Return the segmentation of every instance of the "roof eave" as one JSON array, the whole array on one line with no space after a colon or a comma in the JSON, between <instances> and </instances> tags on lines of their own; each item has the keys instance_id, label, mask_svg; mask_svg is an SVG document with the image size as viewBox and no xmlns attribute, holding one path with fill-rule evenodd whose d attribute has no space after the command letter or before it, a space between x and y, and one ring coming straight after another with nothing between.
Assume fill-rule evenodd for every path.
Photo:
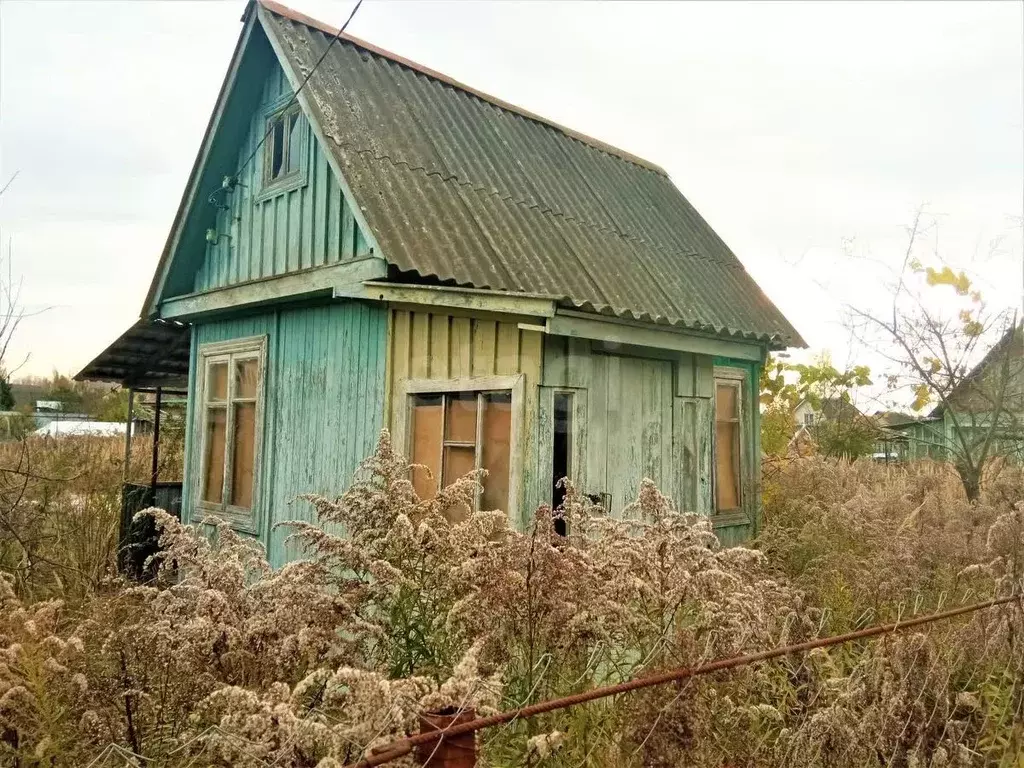
<instances>
[{"instance_id":1,"label":"roof eave","mask_svg":"<svg viewBox=\"0 0 1024 768\"><path fill-rule=\"evenodd\" d=\"M202 139L199 152L194 163L185 188L143 305L141 318L154 317L158 312L159 301L184 224L196 198L199 186L217 129L220 123L246 47L257 19L254 9L256 0L249 0L241 18L243 26L230 61L228 71L221 85L214 108Z\"/></svg>"}]
</instances>

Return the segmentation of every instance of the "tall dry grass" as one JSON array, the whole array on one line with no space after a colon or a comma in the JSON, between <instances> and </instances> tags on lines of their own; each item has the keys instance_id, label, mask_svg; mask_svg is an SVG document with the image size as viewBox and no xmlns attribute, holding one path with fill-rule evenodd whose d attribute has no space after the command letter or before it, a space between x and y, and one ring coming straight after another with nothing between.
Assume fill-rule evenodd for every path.
<instances>
[{"instance_id":1,"label":"tall dry grass","mask_svg":"<svg viewBox=\"0 0 1024 768\"><path fill-rule=\"evenodd\" d=\"M124 438L87 436L29 437L19 441L0 442L0 572L9 576L18 596L33 601L56 596L74 603L87 598L105 578L114 576L118 526L121 512L121 488L123 480L148 483L151 475L151 437L141 435L132 439L131 463L126 474ZM181 479L183 458L183 435L180 430L167 430L161 442L159 470L162 479Z\"/></svg>"},{"instance_id":2,"label":"tall dry grass","mask_svg":"<svg viewBox=\"0 0 1024 768\"><path fill-rule=\"evenodd\" d=\"M767 485L767 519L759 549L720 549L706 521L683 515L648 481L621 521L611 520L570 487L564 510L539 509L526 532L511 529L504 512L482 512L454 525L443 511L474 496L474 477L463 478L436 499L419 500L386 434L356 484L339 499L310 498L320 522L291 527L308 558L272 571L259 547L220 524L197 532L157 512L164 547L157 582L98 591L72 608L62 601L26 602L5 580L0 583L0 758L19 765L340 766L415 728L419 711L471 707L485 713L612 683L652 671L795 642L870 622L1020 589L1024 538L1018 479L1003 474L980 505L959 503L942 468L922 467L900 472L814 460L786 465ZM1024 747L1023 624L1020 606L988 611L912 633L749 666L509 724L481 735L482 764L498 766L1018 766ZM566 519L568 537L555 534L557 517Z\"/></svg>"}]
</instances>

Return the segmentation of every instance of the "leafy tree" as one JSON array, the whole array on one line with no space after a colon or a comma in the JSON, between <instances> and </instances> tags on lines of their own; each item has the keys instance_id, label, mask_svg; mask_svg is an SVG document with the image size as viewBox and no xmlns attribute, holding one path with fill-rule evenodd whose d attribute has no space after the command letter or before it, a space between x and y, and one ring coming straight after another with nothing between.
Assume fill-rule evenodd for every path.
<instances>
[{"instance_id":1,"label":"leafy tree","mask_svg":"<svg viewBox=\"0 0 1024 768\"><path fill-rule=\"evenodd\" d=\"M766 453L780 455L785 453L796 430L794 414L801 403L808 402L817 411L826 403L838 404L833 415L809 430L823 455L852 458L870 453L877 431L871 422L863 418L852 404L853 394L857 388L871 384L869 366L858 365L843 369L836 368L827 352L807 364L791 364L770 356L761 373L762 433L762 447Z\"/></svg>"},{"instance_id":2,"label":"leafy tree","mask_svg":"<svg viewBox=\"0 0 1024 768\"><path fill-rule=\"evenodd\" d=\"M91 414L101 421L120 422L126 422L128 418L128 390L119 388L107 393L99 402L95 412Z\"/></svg>"},{"instance_id":3,"label":"leafy tree","mask_svg":"<svg viewBox=\"0 0 1024 768\"><path fill-rule=\"evenodd\" d=\"M0 374L0 410L7 411L13 410L15 406L15 401L11 387L7 376Z\"/></svg>"},{"instance_id":4,"label":"leafy tree","mask_svg":"<svg viewBox=\"0 0 1024 768\"><path fill-rule=\"evenodd\" d=\"M885 315L853 309L854 330L864 342L887 354L894 367L886 382L891 391L903 390L911 395L913 410L928 413L936 422L932 437L910 435L911 439L939 448L953 463L969 500L978 499L983 473L993 458L1019 450L1024 441L1024 342L1015 311L990 309L980 289L964 271L954 270L936 257L931 265L915 256L921 232L921 214L910 229L908 246L893 285L891 310Z\"/></svg>"}]
</instances>

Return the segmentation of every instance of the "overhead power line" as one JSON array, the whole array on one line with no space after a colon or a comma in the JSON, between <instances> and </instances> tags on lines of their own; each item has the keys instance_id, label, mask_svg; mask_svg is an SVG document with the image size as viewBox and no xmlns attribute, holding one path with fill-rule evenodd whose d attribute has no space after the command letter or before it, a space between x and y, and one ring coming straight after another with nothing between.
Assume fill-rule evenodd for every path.
<instances>
[{"instance_id":1,"label":"overhead power line","mask_svg":"<svg viewBox=\"0 0 1024 768\"><path fill-rule=\"evenodd\" d=\"M333 46L340 38L353 19L364 0L358 0L346 20L329 41L324 51L293 94L281 112L286 112L297 100L299 95L330 51ZM250 154L237 170L232 178L237 179L255 156L273 131L273 126L271 125Z\"/></svg>"}]
</instances>

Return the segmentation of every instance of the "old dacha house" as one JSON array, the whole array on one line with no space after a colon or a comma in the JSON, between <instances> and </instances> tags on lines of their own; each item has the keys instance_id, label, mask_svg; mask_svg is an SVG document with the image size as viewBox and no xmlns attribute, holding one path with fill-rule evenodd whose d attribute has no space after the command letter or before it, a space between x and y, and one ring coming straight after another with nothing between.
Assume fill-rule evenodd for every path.
<instances>
[{"instance_id":1,"label":"old dacha house","mask_svg":"<svg viewBox=\"0 0 1024 768\"><path fill-rule=\"evenodd\" d=\"M297 494L342 492L385 426L410 459L431 469L413 478L419 492L426 495L472 468L488 470L478 507L505 510L520 525L540 502L557 501L556 481L566 475L615 515L635 497L641 478L650 477L683 509L712 516L722 541L742 541L757 525L759 463L757 381L767 351L802 344L801 338L660 167L542 118L271 2L252 3L139 321L83 370L82 378L114 380L137 390L188 390L188 419L182 516L194 520L213 513L265 542L275 564L291 558L278 522L312 516Z\"/></svg>"}]
</instances>

